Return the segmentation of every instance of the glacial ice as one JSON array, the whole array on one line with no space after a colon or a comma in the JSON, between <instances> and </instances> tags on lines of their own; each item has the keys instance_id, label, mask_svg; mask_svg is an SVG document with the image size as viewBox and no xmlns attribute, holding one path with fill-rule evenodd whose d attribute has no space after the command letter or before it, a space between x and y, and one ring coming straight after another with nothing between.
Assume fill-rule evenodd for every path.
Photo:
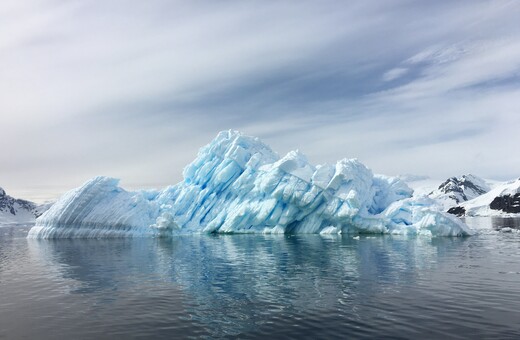
<instances>
[{"instance_id":1,"label":"glacial ice","mask_svg":"<svg viewBox=\"0 0 520 340\"><path fill-rule=\"evenodd\" d=\"M412 198L413 191L402 181L396 178L375 174L356 159L343 159L332 165L313 166L300 151L292 151L281 158L259 139L233 131L220 132L211 143L200 149L197 158L184 169L182 182L159 191L127 191L119 187L117 179L102 177L93 178L81 187L67 193L37 220L28 237L33 238L79 238L146 236L159 237L193 233L353 233L424 234L434 236L468 236L473 232L457 218L436 210L434 202L426 198Z\"/></svg>"}]
</instances>

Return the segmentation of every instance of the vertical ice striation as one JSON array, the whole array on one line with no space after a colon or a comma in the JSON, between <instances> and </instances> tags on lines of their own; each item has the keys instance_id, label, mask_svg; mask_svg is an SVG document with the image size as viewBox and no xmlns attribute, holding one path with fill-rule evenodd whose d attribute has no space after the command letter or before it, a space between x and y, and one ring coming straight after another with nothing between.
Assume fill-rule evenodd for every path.
<instances>
[{"instance_id":1,"label":"vertical ice striation","mask_svg":"<svg viewBox=\"0 0 520 340\"><path fill-rule=\"evenodd\" d=\"M29 231L29 237L46 238L93 237L107 236L160 235L158 228L149 228L155 222L159 209L155 198L158 193L150 191L128 192L118 187L119 180L106 177L95 177L79 188L69 191L63 196L45 213L37 221L36 226Z\"/></svg>"},{"instance_id":2,"label":"vertical ice striation","mask_svg":"<svg viewBox=\"0 0 520 340\"><path fill-rule=\"evenodd\" d=\"M219 133L215 140L200 150L197 158L183 170L184 180L176 185L157 191L128 192L118 187L115 179L97 176L80 188L68 193L37 221L37 225L30 231L29 237L42 238L65 237L140 236L167 236L183 233L344 233L388 233L442 235L451 236L472 234L467 226L455 218L434 210L430 201L410 199L413 191L398 179L374 174L356 159L343 159L332 165L313 166L300 151L292 151L281 158L259 139L243 135L238 132L229 131Z\"/></svg>"}]
</instances>

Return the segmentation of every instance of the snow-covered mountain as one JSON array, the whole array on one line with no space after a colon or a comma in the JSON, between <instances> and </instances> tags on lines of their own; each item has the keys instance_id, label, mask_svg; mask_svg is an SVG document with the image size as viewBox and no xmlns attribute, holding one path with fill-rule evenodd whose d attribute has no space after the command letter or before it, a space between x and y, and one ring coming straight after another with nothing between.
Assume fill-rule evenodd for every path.
<instances>
[{"instance_id":1,"label":"snow-covered mountain","mask_svg":"<svg viewBox=\"0 0 520 340\"><path fill-rule=\"evenodd\" d=\"M433 180L425 176L403 175L398 177L404 181L414 190L414 197L420 197L427 196L435 201L441 211L445 211L458 216L503 216L520 215L520 179L506 182L501 182L482 178L469 174L458 177L452 177L438 185L439 181Z\"/></svg>"},{"instance_id":2,"label":"snow-covered mountain","mask_svg":"<svg viewBox=\"0 0 520 340\"><path fill-rule=\"evenodd\" d=\"M508 216L520 214L520 179L515 180L496 185L495 187L488 192L468 201L462 203L449 209L448 212L459 216Z\"/></svg>"},{"instance_id":3,"label":"snow-covered mountain","mask_svg":"<svg viewBox=\"0 0 520 340\"><path fill-rule=\"evenodd\" d=\"M39 205L30 201L14 198L6 194L4 189L0 188L0 225L5 224L21 224L34 223L36 218L45 212L53 204L50 203Z\"/></svg>"},{"instance_id":4,"label":"snow-covered mountain","mask_svg":"<svg viewBox=\"0 0 520 340\"><path fill-rule=\"evenodd\" d=\"M438 202L442 206L445 211L459 204L473 199L490 191L492 186L485 180L472 174L468 174L460 177L451 177L441 184L440 184L438 188L430 192L428 196Z\"/></svg>"}]
</instances>

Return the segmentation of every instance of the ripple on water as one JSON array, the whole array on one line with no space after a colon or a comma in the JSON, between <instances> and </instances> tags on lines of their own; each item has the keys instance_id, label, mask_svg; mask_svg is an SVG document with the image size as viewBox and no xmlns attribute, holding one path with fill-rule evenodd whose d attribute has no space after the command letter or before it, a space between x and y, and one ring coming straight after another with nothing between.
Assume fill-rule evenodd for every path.
<instances>
[{"instance_id":1,"label":"ripple on water","mask_svg":"<svg viewBox=\"0 0 520 340\"><path fill-rule=\"evenodd\" d=\"M467 238L409 238L386 236L361 236L358 241L348 237L323 238L317 235L297 236L270 235L194 236L167 240L151 239L84 240L26 240L24 230L4 229L0 241L0 338L75 338L79 335L85 338L144 337L165 338L236 337L252 339L270 337L303 338L378 338L383 337L520 338L520 298L520 235L515 233L482 234Z\"/></svg>"}]
</instances>

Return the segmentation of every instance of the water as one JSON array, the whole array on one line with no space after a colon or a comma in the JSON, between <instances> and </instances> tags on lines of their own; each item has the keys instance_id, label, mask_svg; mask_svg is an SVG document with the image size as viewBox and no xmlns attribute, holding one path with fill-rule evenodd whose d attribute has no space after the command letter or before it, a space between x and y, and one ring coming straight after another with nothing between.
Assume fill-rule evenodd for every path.
<instances>
[{"instance_id":1,"label":"water","mask_svg":"<svg viewBox=\"0 0 520 340\"><path fill-rule=\"evenodd\" d=\"M501 233L491 229L519 226L518 220L475 219L466 222L485 231L482 235L466 238L408 238L387 236L335 237L270 235L194 236L169 239L55 240L25 240L28 227L0 227L0 338L76 339L153 338L258 338L273 337L296 338L499 338L520 338L520 232Z\"/></svg>"}]
</instances>

